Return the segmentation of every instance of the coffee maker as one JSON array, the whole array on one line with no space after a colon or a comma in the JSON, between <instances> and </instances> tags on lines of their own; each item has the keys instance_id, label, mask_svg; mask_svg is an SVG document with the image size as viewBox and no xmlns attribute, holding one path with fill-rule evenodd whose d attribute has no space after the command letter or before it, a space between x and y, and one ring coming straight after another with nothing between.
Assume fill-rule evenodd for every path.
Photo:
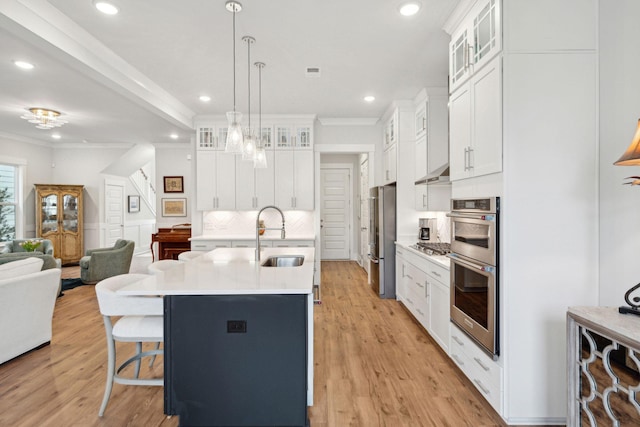
<instances>
[{"instance_id":1,"label":"coffee maker","mask_svg":"<svg viewBox=\"0 0 640 427\"><path fill-rule=\"evenodd\" d=\"M437 241L438 232L437 225L437 218L419 218L419 226L418 241Z\"/></svg>"}]
</instances>

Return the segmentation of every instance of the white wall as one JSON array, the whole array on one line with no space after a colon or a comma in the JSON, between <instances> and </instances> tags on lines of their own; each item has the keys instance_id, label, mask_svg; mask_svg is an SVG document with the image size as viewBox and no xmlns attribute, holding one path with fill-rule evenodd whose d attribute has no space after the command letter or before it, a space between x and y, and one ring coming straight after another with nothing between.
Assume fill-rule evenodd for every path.
<instances>
[{"instance_id":1,"label":"white wall","mask_svg":"<svg viewBox=\"0 0 640 427\"><path fill-rule=\"evenodd\" d=\"M638 218L640 210L640 188L622 184L629 175L640 175L640 166L622 167L613 165L630 143L640 117L640 79L637 74L640 67L640 39L637 34L637 19L640 14L640 3L636 0L623 0L611 1L601 0L599 9L600 19L600 111L599 128L600 146L599 170L600 195L599 199L600 213L600 263L599 279L600 289L599 304L605 306L625 305L624 294L627 289L640 282L640 264L637 259L640 254L640 222Z\"/></svg>"},{"instance_id":2,"label":"white wall","mask_svg":"<svg viewBox=\"0 0 640 427\"><path fill-rule=\"evenodd\" d=\"M182 147L176 144L168 145L156 145L156 174L157 208L157 228L170 227L175 224L192 223L192 207L196 205L192 203L195 199L194 186L195 175L193 173L193 164L195 161L191 145ZM187 211L185 217L162 217L162 198L187 198ZM163 176L183 176L184 193L164 193ZM200 185L207 185L203 183Z\"/></svg>"},{"instance_id":3,"label":"white wall","mask_svg":"<svg viewBox=\"0 0 640 427\"><path fill-rule=\"evenodd\" d=\"M53 149L49 146L21 141L16 140L0 135L0 161L15 159L25 161L26 163L26 169L25 179L23 185L24 207L23 217L25 235L20 237L35 237L35 195L34 184L41 184L50 183L53 176L53 170L51 166L53 153Z\"/></svg>"}]
</instances>

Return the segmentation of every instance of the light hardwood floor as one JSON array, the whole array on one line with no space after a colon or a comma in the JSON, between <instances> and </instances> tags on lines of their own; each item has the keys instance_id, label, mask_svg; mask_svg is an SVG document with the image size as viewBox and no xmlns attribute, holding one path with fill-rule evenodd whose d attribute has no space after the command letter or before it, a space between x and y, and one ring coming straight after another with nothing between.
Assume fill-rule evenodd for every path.
<instances>
[{"instance_id":1,"label":"light hardwood floor","mask_svg":"<svg viewBox=\"0 0 640 427\"><path fill-rule=\"evenodd\" d=\"M312 426L499 426L506 425L429 336L396 301L378 299L366 284L366 274L354 262L322 262L322 304L315 306L315 403L309 413ZM0 426L178 426L178 419L163 416L163 388L115 385L104 418L97 416L104 389L106 352L104 331L93 286L82 286L68 291L57 301L53 323L53 339L50 345L0 365ZM162 358L152 370L154 375L162 375ZM75 271L65 269L65 276L75 276Z\"/></svg>"}]
</instances>

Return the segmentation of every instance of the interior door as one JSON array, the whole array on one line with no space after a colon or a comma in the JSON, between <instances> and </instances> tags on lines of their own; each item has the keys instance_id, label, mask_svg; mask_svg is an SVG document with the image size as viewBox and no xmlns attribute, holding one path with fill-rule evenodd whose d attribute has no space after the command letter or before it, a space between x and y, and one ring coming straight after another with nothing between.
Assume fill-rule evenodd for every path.
<instances>
[{"instance_id":1,"label":"interior door","mask_svg":"<svg viewBox=\"0 0 640 427\"><path fill-rule=\"evenodd\" d=\"M105 243L104 247L109 247L113 245L117 239L124 239L124 182L109 181L105 183L105 217L107 225L105 236Z\"/></svg>"},{"instance_id":2,"label":"interior door","mask_svg":"<svg viewBox=\"0 0 640 427\"><path fill-rule=\"evenodd\" d=\"M321 260L350 260L350 190L350 168L322 168L321 173Z\"/></svg>"}]
</instances>

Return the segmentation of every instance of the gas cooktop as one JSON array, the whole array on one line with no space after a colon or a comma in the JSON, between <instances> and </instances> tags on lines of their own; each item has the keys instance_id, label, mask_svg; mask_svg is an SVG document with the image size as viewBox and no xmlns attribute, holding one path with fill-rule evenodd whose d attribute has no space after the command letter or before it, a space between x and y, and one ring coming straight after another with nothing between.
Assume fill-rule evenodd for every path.
<instances>
[{"instance_id":1,"label":"gas cooktop","mask_svg":"<svg viewBox=\"0 0 640 427\"><path fill-rule=\"evenodd\" d=\"M417 242L415 245L411 245L410 247L417 250L427 254L428 255L445 255L450 253L450 243L438 242Z\"/></svg>"}]
</instances>

